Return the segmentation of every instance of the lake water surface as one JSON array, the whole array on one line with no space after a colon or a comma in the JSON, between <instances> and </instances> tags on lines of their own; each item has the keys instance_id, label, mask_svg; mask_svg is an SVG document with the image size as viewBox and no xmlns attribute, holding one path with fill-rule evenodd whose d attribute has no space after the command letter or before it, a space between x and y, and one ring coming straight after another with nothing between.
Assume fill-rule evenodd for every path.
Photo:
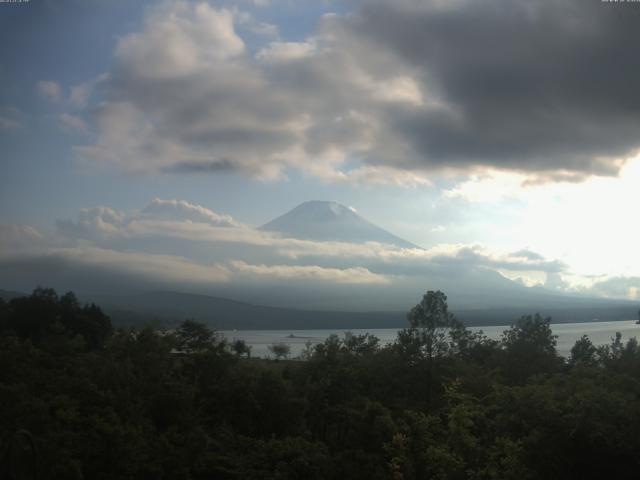
<instances>
[{"instance_id":1,"label":"lake water surface","mask_svg":"<svg viewBox=\"0 0 640 480\"><path fill-rule=\"evenodd\" d=\"M309 341L314 345L323 342L332 334L337 334L342 338L347 330L355 334L371 333L380 339L381 344L392 343L395 339L399 329L364 329L344 330L322 329L320 330L250 330L224 331L220 332L229 340L242 339L252 348L252 356L259 357L267 357L271 355L268 349L271 344L283 342L291 346L291 358L298 357L305 347L305 343ZM557 337L557 350L560 355L567 356L575 343L581 336L586 334L595 345L609 344L617 332L621 332L623 341L640 334L640 325L636 325L632 319L625 321L552 324L552 331ZM483 327L469 327L471 331L483 331L489 338L499 339L506 326L485 326Z\"/></svg>"}]
</instances>

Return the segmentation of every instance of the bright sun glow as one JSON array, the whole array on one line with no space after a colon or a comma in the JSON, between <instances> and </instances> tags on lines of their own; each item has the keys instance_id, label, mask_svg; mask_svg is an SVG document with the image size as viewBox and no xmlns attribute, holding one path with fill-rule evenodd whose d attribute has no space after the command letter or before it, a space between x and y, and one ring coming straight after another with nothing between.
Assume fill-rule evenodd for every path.
<instances>
[{"instance_id":1,"label":"bright sun glow","mask_svg":"<svg viewBox=\"0 0 640 480\"><path fill-rule=\"evenodd\" d=\"M469 202L494 206L497 217L501 212L516 209L519 219L506 227L501 226L503 235L495 240L496 247L507 249L517 249L524 245L548 258L559 259L569 265L569 271L562 277L575 286L590 284L595 276L640 276L640 263L638 255L638 240L640 236L640 227L635 210L640 203L640 155L628 161L617 177L594 177L581 183L559 183L523 186L527 176L500 172L491 172L484 176L477 176L444 193L446 197L463 199ZM636 289L628 294L635 299ZM528 283L536 280L528 279Z\"/></svg>"}]
</instances>

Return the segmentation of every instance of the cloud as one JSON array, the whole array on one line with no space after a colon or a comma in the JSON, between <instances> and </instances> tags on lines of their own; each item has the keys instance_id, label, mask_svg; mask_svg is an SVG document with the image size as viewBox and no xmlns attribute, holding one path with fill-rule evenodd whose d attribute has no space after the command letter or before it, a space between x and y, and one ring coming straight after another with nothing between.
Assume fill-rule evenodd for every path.
<instances>
[{"instance_id":1,"label":"cloud","mask_svg":"<svg viewBox=\"0 0 640 480\"><path fill-rule=\"evenodd\" d=\"M0 224L0 245L7 247L13 246L13 247L41 241L43 237L41 233L33 227L25 225L5 224Z\"/></svg>"},{"instance_id":2,"label":"cloud","mask_svg":"<svg viewBox=\"0 0 640 480\"><path fill-rule=\"evenodd\" d=\"M571 285L565 280L560 273L549 272L546 276L545 282L544 283L544 287L551 290L563 291L567 291L571 289Z\"/></svg>"},{"instance_id":3,"label":"cloud","mask_svg":"<svg viewBox=\"0 0 640 480\"><path fill-rule=\"evenodd\" d=\"M230 216L187 201L156 199L138 211L121 212L105 206L82 209L74 220L58 220L56 234L44 233L28 226L0 225L0 280L13 288L29 288L38 283L98 291L161 288L206 292L232 296L242 291L269 304L272 293L280 298L300 295L317 307L325 298L340 299L352 306L351 299L375 296L372 305L382 309L387 302L402 302L428 288L443 289L469 306L494 305L500 299L516 304L541 291L528 292L524 287L539 286L552 291L588 296L634 299L638 291L637 276L591 277L575 273L562 261L550 259L533 250L500 251L473 244L442 244L429 248L401 248L374 242L356 243L302 240L262 231L242 223Z\"/></svg>"},{"instance_id":4,"label":"cloud","mask_svg":"<svg viewBox=\"0 0 640 480\"><path fill-rule=\"evenodd\" d=\"M357 267L340 269L338 268L326 268L314 265L295 266L287 265L251 265L241 261L231 261L231 266L234 270L244 275L263 277L270 280L302 280L326 282L332 282L340 284L367 284L382 285L391 283L390 279L382 275L373 273L364 267Z\"/></svg>"},{"instance_id":5,"label":"cloud","mask_svg":"<svg viewBox=\"0 0 640 480\"><path fill-rule=\"evenodd\" d=\"M143 32L127 35L119 40L115 53L120 68L127 69L126 75L136 78L147 78L151 80L174 79L199 73L202 69L236 57L244 51L244 42L235 32L233 22L233 13L229 10L223 9L217 10L203 2L191 4L185 1L165 2L147 17Z\"/></svg>"},{"instance_id":6,"label":"cloud","mask_svg":"<svg viewBox=\"0 0 640 480\"><path fill-rule=\"evenodd\" d=\"M63 97L62 90L60 84L54 81L39 81L36 86L39 95L50 102L57 103L61 101Z\"/></svg>"},{"instance_id":7,"label":"cloud","mask_svg":"<svg viewBox=\"0 0 640 480\"><path fill-rule=\"evenodd\" d=\"M24 119L23 121L24 114L19 110L13 107L5 106L0 108L0 132L10 132L18 130L23 127Z\"/></svg>"},{"instance_id":8,"label":"cloud","mask_svg":"<svg viewBox=\"0 0 640 480\"><path fill-rule=\"evenodd\" d=\"M86 245L82 245L78 247L52 250L47 255L63 259L69 262L80 264L86 267L109 270L115 270L143 277L148 279L161 277L166 282L211 283L226 281L229 277L227 269L219 265L204 265L196 263L184 257L167 255L148 254L137 252L123 252L99 248Z\"/></svg>"},{"instance_id":9,"label":"cloud","mask_svg":"<svg viewBox=\"0 0 640 480\"><path fill-rule=\"evenodd\" d=\"M98 84L106 79L106 75L101 75L93 79L71 87L68 99L70 106L78 109L85 108L88 104L93 91Z\"/></svg>"},{"instance_id":10,"label":"cloud","mask_svg":"<svg viewBox=\"0 0 640 480\"><path fill-rule=\"evenodd\" d=\"M65 108L68 111L60 115L61 122L68 127L79 130L86 130L84 123L76 113L88 107L93 95L97 88L102 88L109 78L108 74L100 74L93 78L79 84L73 85L66 89L58 82L53 80L41 81L36 84L36 90L40 96L50 102ZM83 123L83 127L78 129L79 121ZM73 114L69 112L77 112ZM67 90L68 94L64 92Z\"/></svg>"},{"instance_id":11,"label":"cloud","mask_svg":"<svg viewBox=\"0 0 640 480\"><path fill-rule=\"evenodd\" d=\"M590 289L586 289L589 293L601 296L613 298L626 298L630 300L640 300L640 277L613 277L602 281L595 282Z\"/></svg>"},{"instance_id":12,"label":"cloud","mask_svg":"<svg viewBox=\"0 0 640 480\"><path fill-rule=\"evenodd\" d=\"M523 249L512 253L511 256L516 257L524 258L528 260L535 261L540 261L544 260L544 257L540 254L536 252L527 249Z\"/></svg>"},{"instance_id":13,"label":"cloud","mask_svg":"<svg viewBox=\"0 0 640 480\"><path fill-rule=\"evenodd\" d=\"M60 122L64 130L71 132L87 132L87 126L84 120L79 116L66 113L62 113L59 117Z\"/></svg>"},{"instance_id":14,"label":"cloud","mask_svg":"<svg viewBox=\"0 0 640 480\"><path fill-rule=\"evenodd\" d=\"M101 83L106 101L95 106L93 119L98 141L75 148L80 157L129 171L196 172L237 172L260 178L282 178L290 169L298 170L331 182L360 182L425 185L434 171L518 171L522 177L514 189L527 182L579 181L589 175L615 175L630 155L640 148L640 127L634 119L640 111L639 70L634 68L635 50L640 34L626 8L612 8L599 2L544 0L533 5L527 0L475 2L408 1L386 2L371 0L358 3L352 13L324 15L315 31L301 41L276 41L262 45L254 56L237 29L239 25L257 21L239 9L216 8L208 4L176 0L151 8L140 31L121 37L116 48L114 66ZM452 195L473 195L464 189ZM84 95L72 94L80 105Z\"/></svg>"},{"instance_id":15,"label":"cloud","mask_svg":"<svg viewBox=\"0 0 640 480\"><path fill-rule=\"evenodd\" d=\"M261 61L276 63L302 59L306 57L310 57L317 53L317 44L314 42L272 42L266 47L262 49L256 54L256 58Z\"/></svg>"},{"instance_id":16,"label":"cloud","mask_svg":"<svg viewBox=\"0 0 640 480\"><path fill-rule=\"evenodd\" d=\"M195 246L204 245L202 258L213 258L219 250L221 259L250 257L278 265L286 263L290 266L307 266L334 269L365 268L374 273L415 276L436 270L488 269L505 272L520 272L520 275L536 272L540 274L564 272L568 267L558 260L548 260L535 252L524 250L512 253L500 253L478 245L454 244L441 244L431 248L400 248L375 242L355 243L304 240L284 237L279 234L256 229L241 223L229 216L183 200L168 200L156 199L140 211L127 214L103 207L81 210L76 221L62 220L57 222L58 231L67 238L77 240L90 240L101 246L111 248L131 248L132 244L148 251L156 245L171 245L174 251L193 251Z\"/></svg>"},{"instance_id":17,"label":"cloud","mask_svg":"<svg viewBox=\"0 0 640 480\"><path fill-rule=\"evenodd\" d=\"M242 256L258 248L262 256L274 260L278 258L300 263L309 262L336 265L346 265L351 262L364 262L379 269L401 274L418 272L435 265L460 268L478 266L520 271L561 271L565 266L558 261L547 261L541 256L534 259L531 251L528 256L520 254L499 254L476 245L454 245L442 244L429 249L415 248L399 248L375 242L351 243L332 241L314 241L283 237L279 234L260 230L244 225L227 215L219 214L200 206L184 201L155 199L152 203L140 211L129 215L104 207L81 210L76 221L62 220L57 221L58 231L67 238L90 240L106 246L112 245L113 241L131 242L143 238L148 248L161 239L172 239L182 242L182 250L189 251L194 243L208 243L212 252L221 244L235 245L234 255Z\"/></svg>"},{"instance_id":18,"label":"cloud","mask_svg":"<svg viewBox=\"0 0 640 480\"><path fill-rule=\"evenodd\" d=\"M82 208L78 215L77 221L67 220L57 220L56 225L60 233L69 238L76 239L99 239L105 237L119 236L123 234L123 230L125 217L124 213L116 211L107 207Z\"/></svg>"},{"instance_id":19,"label":"cloud","mask_svg":"<svg viewBox=\"0 0 640 480\"><path fill-rule=\"evenodd\" d=\"M451 165L484 165L532 172L542 176L563 170L567 175L615 174L620 166L618 159L629 155L638 148L636 122L630 120L638 114L640 95L635 87L640 71L632 67L633 50L630 46L637 42L639 34L626 9L610 8L600 2L565 1L561 3L550 1L539 2L490 0L482 3L467 1L451 2L444 8L441 2L368 2L353 23L359 33L373 42L390 49L421 70L424 88L449 108L441 116L424 109L409 117L398 117L395 126L430 162Z\"/></svg>"},{"instance_id":20,"label":"cloud","mask_svg":"<svg viewBox=\"0 0 640 480\"><path fill-rule=\"evenodd\" d=\"M180 220L185 221L206 223L218 227L238 227L242 226L239 222L235 221L231 216L217 213L200 205L193 204L183 200L164 200L156 198L146 207L140 212L139 217L146 219Z\"/></svg>"},{"instance_id":21,"label":"cloud","mask_svg":"<svg viewBox=\"0 0 640 480\"><path fill-rule=\"evenodd\" d=\"M302 42L274 42L266 45L253 57L235 28L243 19L241 12L212 7L207 4L177 1L163 4L146 17L142 31L121 38L115 52L115 64L102 86L107 100L94 109L93 124L97 131L97 142L74 149L81 158L130 171L193 172L238 172L261 178L281 178L292 168L332 182L346 182L423 185L428 183L421 172L403 170L381 161L369 161L367 155L374 151L382 153L392 142L377 111L382 106L392 108L396 103L403 108L420 103L419 86L401 66L389 61L375 73L356 61L360 52L347 50L332 31L333 17L326 17L318 34ZM399 151L389 152L397 159Z\"/></svg>"},{"instance_id":22,"label":"cloud","mask_svg":"<svg viewBox=\"0 0 640 480\"><path fill-rule=\"evenodd\" d=\"M232 10L237 23L238 24L244 27L254 34L269 37L277 38L279 35L279 30L277 25L271 23L259 21L251 14L245 11L242 11L236 7Z\"/></svg>"},{"instance_id":23,"label":"cloud","mask_svg":"<svg viewBox=\"0 0 640 480\"><path fill-rule=\"evenodd\" d=\"M527 176L523 174L505 172L491 169L478 174L471 174L467 179L448 189L444 190L443 194L445 198L456 199L461 199L473 203L498 203L506 199L516 198L522 193L523 187L527 181Z\"/></svg>"},{"instance_id":24,"label":"cloud","mask_svg":"<svg viewBox=\"0 0 640 480\"><path fill-rule=\"evenodd\" d=\"M51 246L25 252L13 252L8 256L0 256L0 277L5 285L9 285L15 288L27 289L42 284L85 292L129 292L133 289L147 290L152 288L197 289L201 291L229 281L229 270L223 266L215 264L208 265L195 262L180 256L121 251L97 247L87 243L83 243L72 247L59 247Z\"/></svg>"},{"instance_id":25,"label":"cloud","mask_svg":"<svg viewBox=\"0 0 640 480\"><path fill-rule=\"evenodd\" d=\"M56 222L58 233L70 239L81 239L102 242L118 239L147 238L151 237L164 238L173 238L201 242L227 242L251 245L270 245L274 239L273 235L247 227L230 216L184 200L166 200L157 198L140 210L126 214L104 206L81 209L75 220L63 219Z\"/></svg>"}]
</instances>

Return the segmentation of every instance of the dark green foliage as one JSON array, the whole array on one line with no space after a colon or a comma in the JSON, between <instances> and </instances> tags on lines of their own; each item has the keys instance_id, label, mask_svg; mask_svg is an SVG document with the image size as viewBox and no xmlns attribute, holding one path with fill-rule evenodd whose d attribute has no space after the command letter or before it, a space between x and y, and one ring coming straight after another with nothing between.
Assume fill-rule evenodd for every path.
<instances>
[{"instance_id":1,"label":"dark green foliage","mask_svg":"<svg viewBox=\"0 0 640 480\"><path fill-rule=\"evenodd\" d=\"M274 355L276 359L283 359L287 358L290 354L290 346L285 343L274 343L268 347L268 350Z\"/></svg>"},{"instance_id":2,"label":"dark green foliage","mask_svg":"<svg viewBox=\"0 0 640 480\"><path fill-rule=\"evenodd\" d=\"M212 330L203 323L190 319L184 320L175 332L176 346L182 353L201 353L224 345Z\"/></svg>"},{"instance_id":3,"label":"dark green foliage","mask_svg":"<svg viewBox=\"0 0 640 480\"><path fill-rule=\"evenodd\" d=\"M502 343L504 356L503 363L503 370L506 377L510 382L519 383L525 382L531 375L543 373L547 374L557 372L562 364L556 352L556 337L552 334L550 326L551 319L542 317L538 314L532 316L525 316L519 319L513 327L503 333Z\"/></svg>"},{"instance_id":4,"label":"dark green foliage","mask_svg":"<svg viewBox=\"0 0 640 480\"><path fill-rule=\"evenodd\" d=\"M587 335L583 335L574 345L571 350L571 355L569 360L572 365L576 365L593 366L597 364L597 358L598 350L589 339Z\"/></svg>"},{"instance_id":5,"label":"dark green foliage","mask_svg":"<svg viewBox=\"0 0 640 480\"><path fill-rule=\"evenodd\" d=\"M557 355L548 320L537 316L523 317L496 342L470 332L448 313L445 295L430 291L409 315L410 328L400 333L394 345L382 346L373 335L332 335L324 343L306 348L303 361L286 361L284 349L277 361L248 358L248 348L243 342L226 343L204 325L189 319L173 332L159 332L149 328L111 331L98 306L81 307L72 293L59 297L53 290L37 289L32 296L0 304L0 478L28 474L37 456L39 478L55 479L404 479L500 480L617 478L635 479L640 468L640 349L634 338L625 343L618 334L607 347L595 347L585 336L575 344L568 363Z\"/></svg>"},{"instance_id":6,"label":"dark green foliage","mask_svg":"<svg viewBox=\"0 0 640 480\"><path fill-rule=\"evenodd\" d=\"M455 332L462 328L462 324L448 311L447 298L445 294L439 291L428 291L423 298L407 315L410 327L400 332L399 341L406 351L417 358L425 358L429 360L446 354L456 347L454 340Z\"/></svg>"},{"instance_id":7,"label":"dark green foliage","mask_svg":"<svg viewBox=\"0 0 640 480\"><path fill-rule=\"evenodd\" d=\"M242 356L246 355L249 359L251 356L251 346L247 345L245 341L241 339L235 339L231 344L231 348L234 353L238 356Z\"/></svg>"},{"instance_id":8,"label":"dark green foliage","mask_svg":"<svg viewBox=\"0 0 640 480\"><path fill-rule=\"evenodd\" d=\"M36 288L30 296L14 298L6 304L0 305L0 327L4 333L12 333L24 340L28 339L34 343L51 342L52 338L59 337L73 338L77 336L86 342L88 348L95 349L102 346L111 333L112 329L110 319L95 304L81 306L71 291L59 297L53 289Z\"/></svg>"}]
</instances>

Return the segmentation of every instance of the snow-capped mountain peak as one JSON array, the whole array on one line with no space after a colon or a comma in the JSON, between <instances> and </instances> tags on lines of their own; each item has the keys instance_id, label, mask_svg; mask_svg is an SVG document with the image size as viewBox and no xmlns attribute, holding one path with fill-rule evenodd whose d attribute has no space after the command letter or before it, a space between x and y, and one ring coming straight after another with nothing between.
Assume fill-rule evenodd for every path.
<instances>
[{"instance_id":1,"label":"snow-capped mountain peak","mask_svg":"<svg viewBox=\"0 0 640 480\"><path fill-rule=\"evenodd\" d=\"M416 246L406 241L377 226L360 216L353 207L348 207L333 201L309 201L301 204L290 211L260 227L261 230L275 232L287 237L317 241L336 241L354 243L377 242L404 248L416 248Z\"/></svg>"}]
</instances>

